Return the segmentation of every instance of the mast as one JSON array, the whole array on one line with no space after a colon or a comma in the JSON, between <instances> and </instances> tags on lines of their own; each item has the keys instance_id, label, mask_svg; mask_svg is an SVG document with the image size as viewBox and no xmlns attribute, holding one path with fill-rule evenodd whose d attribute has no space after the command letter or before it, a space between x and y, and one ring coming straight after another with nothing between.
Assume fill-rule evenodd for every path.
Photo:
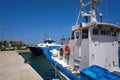
<instances>
[{"instance_id":1,"label":"mast","mask_svg":"<svg viewBox=\"0 0 120 80\"><path fill-rule=\"evenodd\" d=\"M96 18L96 14L95 9L94 1L92 0L91 5L91 22L97 22Z\"/></svg>"},{"instance_id":2,"label":"mast","mask_svg":"<svg viewBox=\"0 0 120 80\"><path fill-rule=\"evenodd\" d=\"M45 33L44 36L44 41L47 40L51 39L50 38L49 35Z\"/></svg>"},{"instance_id":3,"label":"mast","mask_svg":"<svg viewBox=\"0 0 120 80\"><path fill-rule=\"evenodd\" d=\"M2 43L4 40L4 28L2 26Z\"/></svg>"},{"instance_id":4,"label":"mast","mask_svg":"<svg viewBox=\"0 0 120 80\"><path fill-rule=\"evenodd\" d=\"M83 8L91 4L91 11L88 12L90 13L85 14L87 13L81 12L81 13L83 17L90 16L91 18L91 22L97 22L96 17L95 4L97 2L101 2L101 0L92 0L88 2L85 4L84 4L82 0L80 0L80 7Z\"/></svg>"}]
</instances>

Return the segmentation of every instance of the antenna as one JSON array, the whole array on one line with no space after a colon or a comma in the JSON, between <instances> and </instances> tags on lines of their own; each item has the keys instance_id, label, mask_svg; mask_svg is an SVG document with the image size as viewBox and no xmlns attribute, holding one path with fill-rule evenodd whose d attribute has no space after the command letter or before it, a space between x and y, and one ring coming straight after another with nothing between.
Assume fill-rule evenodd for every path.
<instances>
[{"instance_id":1,"label":"antenna","mask_svg":"<svg viewBox=\"0 0 120 80\"><path fill-rule=\"evenodd\" d=\"M2 26L1 31L1 48L5 47L3 46L4 36L4 28Z\"/></svg>"},{"instance_id":2,"label":"antenna","mask_svg":"<svg viewBox=\"0 0 120 80\"><path fill-rule=\"evenodd\" d=\"M90 10L89 14L85 15L88 16L91 16L91 22L97 22L96 18L95 7L95 3L97 2L101 2L103 0L92 0L88 2L85 4L84 4L82 0L80 0L80 7L83 8L91 4L91 12ZM83 15L85 14L83 12L82 15ZM82 16L84 17L85 17L85 16Z\"/></svg>"},{"instance_id":3,"label":"antenna","mask_svg":"<svg viewBox=\"0 0 120 80\"><path fill-rule=\"evenodd\" d=\"M2 43L4 40L4 28L2 26Z\"/></svg>"},{"instance_id":4,"label":"antenna","mask_svg":"<svg viewBox=\"0 0 120 80\"><path fill-rule=\"evenodd\" d=\"M78 24L78 23L80 15L81 10L79 10L79 11L76 22L76 27Z\"/></svg>"},{"instance_id":5,"label":"antenna","mask_svg":"<svg viewBox=\"0 0 120 80\"><path fill-rule=\"evenodd\" d=\"M44 40L50 39L48 35L48 34L45 33L44 36Z\"/></svg>"}]
</instances>

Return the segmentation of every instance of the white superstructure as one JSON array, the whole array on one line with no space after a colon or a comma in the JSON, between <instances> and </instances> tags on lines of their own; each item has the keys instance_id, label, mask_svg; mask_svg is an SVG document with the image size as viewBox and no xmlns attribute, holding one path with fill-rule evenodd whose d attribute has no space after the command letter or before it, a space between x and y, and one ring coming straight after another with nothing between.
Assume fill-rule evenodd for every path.
<instances>
[{"instance_id":1,"label":"white superstructure","mask_svg":"<svg viewBox=\"0 0 120 80\"><path fill-rule=\"evenodd\" d=\"M87 13L82 12L81 14L87 21L87 19L90 15L91 19L91 21L89 22L83 23L80 25L73 26L72 30L72 34L70 42L71 50L70 56L70 60L69 62L70 66L74 67L77 71L79 71L84 68L88 66L94 65L94 64L105 68L110 70L113 71L118 68L119 64L118 63L118 35L120 31L120 27L117 25L112 24L108 23L97 22L96 18L95 9L94 3L99 1L101 0L91 0L87 5L91 3L92 4L90 13L87 14ZM80 0L81 4L81 7L84 7L87 6L82 3L82 0ZM102 16L101 12L100 14L100 18Z\"/></svg>"},{"instance_id":2,"label":"white superstructure","mask_svg":"<svg viewBox=\"0 0 120 80\"><path fill-rule=\"evenodd\" d=\"M105 68L113 71L116 68L118 68L118 41L117 36L119 33L120 26L119 28L118 26L108 23L96 23L93 25L89 26L90 24L85 27L83 27L81 26L76 29L73 29L77 27L77 26L73 28L72 33L73 31L73 34L70 41L71 51L70 56L70 60L69 64L77 70L79 71L84 68L88 66L94 65L94 64Z\"/></svg>"},{"instance_id":3,"label":"white superstructure","mask_svg":"<svg viewBox=\"0 0 120 80\"><path fill-rule=\"evenodd\" d=\"M58 44L56 44L56 42L50 39L45 40L43 43L41 43L37 44L37 47L43 48L49 46L58 46ZM59 44L59 46L60 46L60 45Z\"/></svg>"}]
</instances>

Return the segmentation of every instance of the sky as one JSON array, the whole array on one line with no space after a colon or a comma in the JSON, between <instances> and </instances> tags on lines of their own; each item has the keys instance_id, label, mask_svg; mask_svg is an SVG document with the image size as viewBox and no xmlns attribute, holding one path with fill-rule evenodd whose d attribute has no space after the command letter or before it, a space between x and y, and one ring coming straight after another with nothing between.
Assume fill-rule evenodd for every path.
<instances>
[{"instance_id":1,"label":"sky","mask_svg":"<svg viewBox=\"0 0 120 80\"><path fill-rule=\"evenodd\" d=\"M0 40L2 40L2 30L4 35L3 39L6 40L10 41L11 40L20 40L26 43L31 44L36 44L42 42L44 38L44 34L48 34L51 38L58 42L60 42L60 40L62 37L69 38L71 34L72 25L73 26L74 26L76 22L77 17L79 10L83 10L88 12L89 6L87 8L83 9L80 8L79 0L0 0ZM120 0L103 0L103 2L101 3L97 3L97 7L99 11L97 12L97 16L101 11L103 15L103 21L108 22L106 21L110 21L112 23L120 25L120 10L119 3L120 5ZM79 22L83 21L82 17L80 17ZM83 0L83 2L87 2L91 0Z\"/></svg>"}]
</instances>

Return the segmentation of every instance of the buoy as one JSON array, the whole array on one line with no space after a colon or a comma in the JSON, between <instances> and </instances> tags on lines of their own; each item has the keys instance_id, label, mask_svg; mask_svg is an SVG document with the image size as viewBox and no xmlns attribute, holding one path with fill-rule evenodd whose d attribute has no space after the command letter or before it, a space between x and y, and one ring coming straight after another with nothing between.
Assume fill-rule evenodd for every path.
<instances>
[{"instance_id":1,"label":"buoy","mask_svg":"<svg viewBox=\"0 0 120 80\"><path fill-rule=\"evenodd\" d=\"M69 56L70 52L70 46L68 45L66 45L64 50L66 55L67 53Z\"/></svg>"},{"instance_id":2,"label":"buoy","mask_svg":"<svg viewBox=\"0 0 120 80\"><path fill-rule=\"evenodd\" d=\"M58 57L59 52L55 49L53 49L52 52L53 57Z\"/></svg>"}]
</instances>

